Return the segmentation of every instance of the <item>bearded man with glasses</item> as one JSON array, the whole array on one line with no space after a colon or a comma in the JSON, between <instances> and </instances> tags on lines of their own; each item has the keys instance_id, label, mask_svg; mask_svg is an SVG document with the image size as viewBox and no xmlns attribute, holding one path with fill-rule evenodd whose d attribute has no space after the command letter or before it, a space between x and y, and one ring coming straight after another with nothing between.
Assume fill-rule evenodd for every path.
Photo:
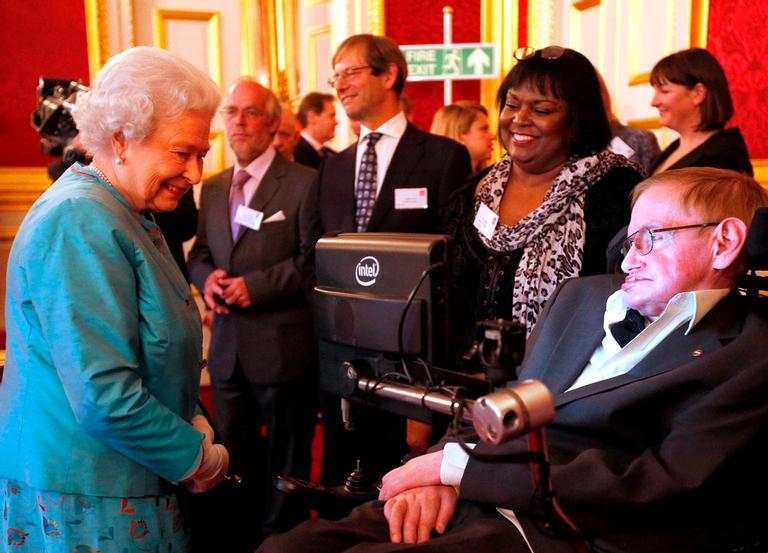
<instances>
[{"instance_id":1,"label":"bearded man with glasses","mask_svg":"<svg viewBox=\"0 0 768 553\"><path fill-rule=\"evenodd\" d=\"M540 379L554 395L556 414L547 429L551 481L560 505L579 531L583 546L579 550L543 518L528 464L488 460L491 455L527 453L527 435L498 446L480 443L473 450L483 458L471 458L450 438L432 452L419 457L384 476L379 501L361 506L346 521L307 523L262 545L261 552L299 553L310 542L314 553L349 551L432 551L463 553L467 550L550 553L585 551L624 553L765 551L766 496L768 489L766 442L768 435L768 319L759 308L735 289L746 268L745 246L749 224L758 208L768 207L768 193L750 177L726 169L694 168L663 172L634 188L629 247L623 265L626 275L601 275L568 280L558 287L531 335L519 377ZM615 336L614 329L633 311L639 320L634 336Z\"/></svg>"}]
</instances>

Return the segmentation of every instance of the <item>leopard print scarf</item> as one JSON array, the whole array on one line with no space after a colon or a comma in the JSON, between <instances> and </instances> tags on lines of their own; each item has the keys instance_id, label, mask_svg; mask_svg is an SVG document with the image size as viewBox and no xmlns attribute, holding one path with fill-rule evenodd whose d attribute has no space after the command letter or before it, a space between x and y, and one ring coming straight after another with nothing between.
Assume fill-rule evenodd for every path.
<instances>
[{"instance_id":1,"label":"leopard print scarf","mask_svg":"<svg viewBox=\"0 0 768 553\"><path fill-rule=\"evenodd\" d=\"M490 249L497 252L508 252L523 248L523 253L515 274L511 319L525 325L529 336L533 328L543 305L562 281L579 275L582 265L585 236L584 205L586 191L613 168L629 165L624 157L605 150L595 155L577 159L569 159L553 182L539 207L511 227L499 222L491 239L478 232L479 239ZM512 170L512 161L506 153L486 176L480 191L475 200L475 216L481 202L498 214L502 196Z\"/></svg>"}]
</instances>

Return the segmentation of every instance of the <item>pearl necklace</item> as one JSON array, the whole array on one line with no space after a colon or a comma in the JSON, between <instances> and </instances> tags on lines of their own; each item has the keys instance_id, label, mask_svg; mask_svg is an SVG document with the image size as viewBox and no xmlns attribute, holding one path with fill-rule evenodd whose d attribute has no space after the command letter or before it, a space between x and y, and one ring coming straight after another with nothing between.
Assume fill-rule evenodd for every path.
<instances>
[{"instance_id":1,"label":"pearl necklace","mask_svg":"<svg viewBox=\"0 0 768 553\"><path fill-rule=\"evenodd\" d=\"M88 167L99 177L108 185L113 188L114 188L114 186L111 182L101 170L100 170L92 161Z\"/></svg>"}]
</instances>

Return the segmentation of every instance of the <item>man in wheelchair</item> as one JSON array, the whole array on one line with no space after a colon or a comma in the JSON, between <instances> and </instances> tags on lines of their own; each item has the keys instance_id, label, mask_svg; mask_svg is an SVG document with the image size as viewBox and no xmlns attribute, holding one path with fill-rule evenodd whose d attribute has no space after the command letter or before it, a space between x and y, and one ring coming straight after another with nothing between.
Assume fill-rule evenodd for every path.
<instances>
[{"instance_id":1,"label":"man in wheelchair","mask_svg":"<svg viewBox=\"0 0 768 553\"><path fill-rule=\"evenodd\" d=\"M768 528L768 324L760 298L746 298L737 288L747 268L748 226L758 208L768 207L768 194L752 178L726 170L696 168L659 173L636 187L622 274L572 279L558 288L529 339L519 378L540 379L553 393L557 413L547 429L551 481L561 507L579 531L567 533L542 514L535 479L526 463L493 460L494 456L528 452L530 446L524 437L496 446L478 443L470 456L450 437L430 452L385 475L379 500L356 508L346 520L309 522L265 542L259 552L409 551L498 551L549 553L584 551L639 553L766 551L759 543Z\"/></svg>"}]
</instances>

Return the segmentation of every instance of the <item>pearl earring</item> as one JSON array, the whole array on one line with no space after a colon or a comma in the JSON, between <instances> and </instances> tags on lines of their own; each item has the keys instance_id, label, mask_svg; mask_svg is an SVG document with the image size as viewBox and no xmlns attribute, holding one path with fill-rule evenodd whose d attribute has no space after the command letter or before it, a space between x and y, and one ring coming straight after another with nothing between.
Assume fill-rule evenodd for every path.
<instances>
[{"instance_id":1,"label":"pearl earring","mask_svg":"<svg viewBox=\"0 0 768 553\"><path fill-rule=\"evenodd\" d=\"M120 166L123 164L123 160L121 158L117 157L114 160L115 165Z\"/></svg>"}]
</instances>

